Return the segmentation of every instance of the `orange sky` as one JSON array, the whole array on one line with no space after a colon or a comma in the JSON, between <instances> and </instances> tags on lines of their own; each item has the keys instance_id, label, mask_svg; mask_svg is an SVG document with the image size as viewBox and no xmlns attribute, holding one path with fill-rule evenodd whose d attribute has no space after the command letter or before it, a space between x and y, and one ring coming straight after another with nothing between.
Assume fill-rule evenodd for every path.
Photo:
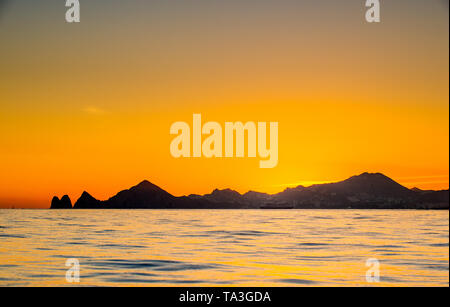
<instances>
[{"instance_id":1,"label":"orange sky","mask_svg":"<svg viewBox=\"0 0 450 307\"><path fill-rule=\"evenodd\" d=\"M10 2L0 16L0 207L48 207L52 195L69 194L74 202L85 189L97 198L104 199L146 178L173 194L208 193L213 189L230 187L241 192L251 190L278 192L289 186L339 180L364 172L381 172L407 186L428 189L447 189L449 180L448 4L442 1L386 2L383 7L382 24L365 24L362 1L348 1L341 5L329 0L321 2L262 1L259 6L243 0L227 2L190 1L178 3L127 1L127 5L114 0L107 10L94 3L85 3L82 10L82 22L77 25L64 23L64 9L45 1L33 8L24 4ZM192 122L192 113L201 113L204 121L279 121L279 165L273 169L259 169L259 159L174 159L170 154L170 125L176 121Z\"/></svg>"}]
</instances>

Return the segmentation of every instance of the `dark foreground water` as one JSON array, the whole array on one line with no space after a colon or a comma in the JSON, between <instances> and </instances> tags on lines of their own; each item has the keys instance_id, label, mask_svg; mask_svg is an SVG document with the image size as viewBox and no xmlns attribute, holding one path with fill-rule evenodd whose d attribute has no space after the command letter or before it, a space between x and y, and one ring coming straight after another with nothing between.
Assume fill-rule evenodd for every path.
<instances>
[{"instance_id":1,"label":"dark foreground water","mask_svg":"<svg viewBox=\"0 0 450 307\"><path fill-rule=\"evenodd\" d=\"M449 286L449 211L297 210L89 210L0 210L0 286L57 286L72 285L66 281L66 259L77 258L80 264L80 286L170 286L339 286ZM370 257L379 260L380 283L368 283L366 279L366 262Z\"/></svg>"}]
</instances>

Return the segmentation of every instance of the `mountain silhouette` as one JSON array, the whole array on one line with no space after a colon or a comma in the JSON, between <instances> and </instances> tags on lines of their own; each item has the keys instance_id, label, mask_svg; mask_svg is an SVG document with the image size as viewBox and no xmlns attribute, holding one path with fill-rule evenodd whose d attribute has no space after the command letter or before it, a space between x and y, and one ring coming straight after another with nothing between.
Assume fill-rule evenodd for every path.
<instances>
[{"instance_id":1,"label":"mountain silhouette","mask_svg":"<svg viewBox=\"0 0 450 307\"><path fill-rule=\"evenodd\" d=\"M83 192L81 196L74 205L73 209L260 209L285 208L310 209L449 209L449 191L425 191L418 189L409 189L401 185L390 178L380 173L364 173L336 183L318 184L307 187L299 186L295 188L288 188L278 194L269 194L252 191L242 194L236 191L229 189L220 190L216 188L211 194L199 195L192 194L188 196L177 197L172 195L161 188L146 180L126 190L121 191L114 196L104 201L97 200L87 192ZM69 206L70 200L66 195L60 200L55 196L50 204L52 209Z\"/></svg>"},{"instance_id":2,"label":"mountain silhouette","mask_svg":"<svg viewBox=\"0 0 450 307\"><path fill-rule=\"evenodd\" d=\"M145 180L137 185L127 190L122 191L117 194L109 199L106 203L109 208L126 208L130 209L149 208L168 208L172 207L175 202L175 197L170 194L162 189L146 180Z\"/></svg>"},{"instance_id":3,"label":"mountain silhouette","mask_svg":"<svg viewBox=\"0 0 450 307\"><path fill-rule=\"evenodd\" d=\"M270 202L272 198L272 196L270 194L252 191L249 191L243 195L243 198L245 202L252 206L257 206L260 204L265 204Z\"/></svg>"},{"instance_id":4,"label":"mountain silhouette","mask_svg":"<svg viewBox=\"0 0 450 307\"><path fill-rule=\"evenodd\" d=\"M81 196L76 202L74 205L74 209L95 209L102 208L101 203L100 201L96 199L88 193L89 192L84 191Z\"/></svg>"},{"instance_id":5,"label":"mountain silhouette","mask_svg":"<svg viewBox=\"0 0 450 307\"><path fill-rule=\"evenodd\" d=\"M318 185L310 187L315 190L331 193L335 193L347 195L354 194L356 192L361 195L388 197L406 197L411 196L413 192L407 188L399 184L390 178L380 173L376 173L372 174L368 173L363 173L362 175L351 177L341 182Z\"/></svg>"},{"instance_id":6,"label":"mountain silhouette","mask_svg":"<svg viewBox=\"0 0 450 307\"><path fill-rule=\"evenodd\" d=\"M238 192L230 189L218 190L220 189L216 189L210 194L203 195L202 198L216 203L221 203L225 202L232 203L241 203L242 201L242 195Z\"/></svg>"},{"instance_id":7,"label":"mountain silhouette","mask_svg":"<svg viewBox=\"0 0 450 307\"><path fill-rule=\"evenodd\" d=\"M51 209L72 209L72 204L70 199L68 195L64 195L60 200L57 196L54 196L51 202Z\"/></svg>"}]
</instances>

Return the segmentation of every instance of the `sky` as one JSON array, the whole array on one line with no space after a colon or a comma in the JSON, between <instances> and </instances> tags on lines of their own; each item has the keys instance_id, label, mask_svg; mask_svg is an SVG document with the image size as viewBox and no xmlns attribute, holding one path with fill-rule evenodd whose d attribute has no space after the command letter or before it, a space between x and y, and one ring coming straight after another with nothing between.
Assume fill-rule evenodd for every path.
<instances>
[{"instance_id":1,"label":"sky","mask_svg":"<svg viewBox=\"0 0 450 307\"><path fill-rule=\"evenodd\" d=\"M381 172L408 187L427 189L449 189L449 29L448 0L401 0L381 2L381 23L366 23L364 0L153 0L97 0L81 1L81 23L66 23L64 0L0 0L0 208L48 208L53 195L69 195L74 202L85 189L98 199L105 199L146 179L175 195L208 193L217 188L231 188L243 193L252 190L273 193L289 187L342 180L363 172ZM259 169L259 158L207 159L174 159L170 153L170 125L178 120L192 123L193 113L201 113L204 121L279 122L279 164L274 169Z\"/></svg>"}]
</instances>

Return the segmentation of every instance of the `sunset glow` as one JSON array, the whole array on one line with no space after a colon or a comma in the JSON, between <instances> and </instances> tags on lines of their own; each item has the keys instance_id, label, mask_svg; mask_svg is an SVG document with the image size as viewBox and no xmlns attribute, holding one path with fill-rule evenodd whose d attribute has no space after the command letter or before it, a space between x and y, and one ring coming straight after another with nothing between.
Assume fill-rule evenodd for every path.
<instances>
[{"instance_id":1,"label":"sunset glow","mask_svg":"<svg viewBox=\"0 0 450 307\"><path fill-rule=\"evenodd\" d=\"M146 179L175 195L208 193L217 188L232 188L242 193L252 190L274 193L289 187L342 180L363 172L381 172L409 188L449 189L449 80L448 1L429 1L426 7L419 2L394 1L386 2L382 23L376 25L364 23L362 1L324 1L329 8L325 11L313 1L259 1L257 6L248 1L187 1L141 1L133 5L114 0L106 9L101 2L85 2L82 23L75 25L64 24L61 20L64 7L50 5L48 0L38 7L23 1L7 3L0 15L0 208L48 208L53 195L69 194L74 202L85 189L98 199L105 199ZM176 159L170 154L170 126L177 121L192 122L193 113L201 113L204 121L279 122L278 165L272 169L260 169L259 159L249 158L212 159L202 158Z\"/></svg>"}]
</instances>

